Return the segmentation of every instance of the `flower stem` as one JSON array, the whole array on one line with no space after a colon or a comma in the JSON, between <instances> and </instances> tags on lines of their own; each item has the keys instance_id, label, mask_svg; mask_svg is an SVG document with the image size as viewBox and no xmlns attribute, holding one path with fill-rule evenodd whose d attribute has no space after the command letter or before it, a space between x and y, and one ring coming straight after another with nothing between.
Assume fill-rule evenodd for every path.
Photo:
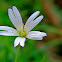
<instances>
[{"instance_id":1,"label":"flower stem","mask_svg":"<svg viewBox=\"0 0 62 62\"><path fill-rule=\"evenodd\" d=\"M19 50L20 50L20 46L19 44L18 48L15 60L15 62L17 62Z\"/></svg>"}]
</instances>

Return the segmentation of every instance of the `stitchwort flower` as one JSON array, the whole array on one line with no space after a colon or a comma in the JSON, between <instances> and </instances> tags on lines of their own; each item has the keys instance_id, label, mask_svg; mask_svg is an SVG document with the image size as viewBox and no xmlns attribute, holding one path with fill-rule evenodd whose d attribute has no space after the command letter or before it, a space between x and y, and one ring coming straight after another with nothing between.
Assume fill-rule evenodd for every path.
<instances>
[{"instance_id":1,"label":"stitchwort flower","mask_svg":"<svg viewBox=\"0 0 62 62\"><path fill-rule=\"evenodd\" d=\"M14 47L16 47L19 43L20 45L20 46L24 47L25 42L26 38L34 40L42 40L44 36L47 36L47 34L43 32L37 31L30 31L43 19L43 15L42 15L38 17L36 16L38 16L40 12L38 11L35 12L30 16L25 24L25 26L22 20L22 18L18 10L14 5L11 10L11 8L8 9L8 14L11 21L15 27L17 29L11 28L13 27L4 26L0 26L0 30L4 30L2 31L0 31L0 35L11 36L19 36L15 39L14 43ZM37 17L37 18L36 19L36 17Z\"/></svg>"}]
</instances>

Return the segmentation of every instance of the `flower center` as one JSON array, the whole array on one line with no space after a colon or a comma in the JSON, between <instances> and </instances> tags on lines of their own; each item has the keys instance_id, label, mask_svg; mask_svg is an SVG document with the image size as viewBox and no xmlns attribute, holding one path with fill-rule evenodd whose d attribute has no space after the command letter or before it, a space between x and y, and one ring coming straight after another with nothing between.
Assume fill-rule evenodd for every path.
<instances>
[{"instance_id":1,"label":"flower center","mask_svg":"<svg viewBox=\"0 0 62 62\"><path fill-rule=\"evenodd\" d=\"M22 30L23 31L19 31L19 36L24 37L26 37L27 33L26 31Z\"/></svg>"},{"instance_id":2,"label":"flower center","mask_svg":"<svg viewBox=\"0 0 62 62\"><path fill-rule=\"evenodd\" d=\"M26 37L27 33L24 29L29 29L26 27L24 27L24 23L22 23L23 27L23 30L17 30L17 34L19 34L19 36L24 37ZM16 26L16 28L22 29L21 28L21 27Z\"/></svg>"}]
</instances>

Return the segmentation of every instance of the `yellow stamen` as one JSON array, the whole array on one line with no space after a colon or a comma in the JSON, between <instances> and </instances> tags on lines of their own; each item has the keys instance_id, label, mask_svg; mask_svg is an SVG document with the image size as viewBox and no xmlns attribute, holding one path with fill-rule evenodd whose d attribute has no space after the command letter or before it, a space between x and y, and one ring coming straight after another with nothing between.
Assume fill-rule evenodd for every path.
<instances>
[{"instance_id":1,"label":"yellow stamen","mask_svg":"<svg viewBox=\"0 0 62 62\"><path fill-rule=\"evenodd\" d=\"M24 35L21 34L20 36L22 37Z\"/></svg>"},{"instance_id":2,"label":"yellow stamen","mask_svg":"<svg viewBox=\"0 0 62 62\"><path fill-rule=\"evenodd\" d=\"M25 34L25 33L24 32L24 34Z\"/></svg>"},{"instance_id":3,"label":"yellow stamen","mask_svg":"<svg viewBox=\"0 0 62 62\"><path fill-rule=\"evenodd\" d=\"M24 23L21 24L24 26Z\"/></svg>"},{"instance_id":4,"label":"yellow stamen","mask_svg":"<svg viewBox=\"0 0 62 62\"><path fill-rule=\"evenodd\" d=\"M24 32L24 34L27 34L27 32Z\"/></svg>"},{"instance_id":5,"label":"yellow stamen","mask_svg":"<svg viewBox=\"0 0 62 62\"><path fill-rule=\"evenodd\" d=\"M17 33L18 35L18 31L17 29Z\"/></svg>"},{"instance_id":6,"label":"yellow stamen","mask_svg":"<svg viewBox=\"0 0 62 62\"><path fill-rule=\"evenodd\" d=\"M19 28L21 28L20 26Z\"/></svg>"},{"instance_id":7,"label":"yellow stamen","mask_svg":"<svg viewBox=\"0 0 62 62\"><path fill-rule=\"evenodd\" d=\"M29 29L26 27L24 27L24 29Z\"/></svg>"},{"instance_id":8,"label":"yellow stamen","mask_svg":"<svg viewBox=\"0 0 62 62\"><path fill-rule=\"evenodd\" d=\"M18 26L15 27L18 28Z\"/></svg>"},{"instance_id":9,"label":"yellow stamen","mask_svg":"<svg viewBox=\"0 0 62 62\"><path fill-rule=\"evenodd\" d=\"M27 32L24 33L27 34Z\"/></svg>"}]
</instances>

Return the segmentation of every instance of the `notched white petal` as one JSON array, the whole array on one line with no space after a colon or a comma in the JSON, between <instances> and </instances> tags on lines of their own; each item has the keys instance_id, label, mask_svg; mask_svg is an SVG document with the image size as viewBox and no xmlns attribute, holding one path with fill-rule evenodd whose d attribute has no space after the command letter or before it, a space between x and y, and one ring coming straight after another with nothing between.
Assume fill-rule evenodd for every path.
<instances>
[{"instance_id":1,"label":"notched white petal","mask_svg":"<svg viewBox=\"0 0 62 62\"><path fill-rule=\"evenodd\" d=\"M19 28L16 28L16 26L21 27L21 30L23 28L21 15L20 14L18 10L14 5L11 10L9 7L8 11L8 14L11 21L17 30L18 29L19 31Z\"/></svg>"},{"instance_id":2,"label":"notched white petal","mask_svg":"<svg viewBox=\"0 0 62 62\"><path fill-rule=\"evenodd\" d=\"M33 40L42 40L44 36L47 36L47 34L43 32L37 31L32 31L28 33L26 37Z\"/></svg>"},{"instance_id":3,"label":"notched white petal","mask_svg":"<svg viewBox=\"0 0 62 62\"><path fill-rule=\"evenodd\" d=\"M20 42L20 46L24 47L25 43L25 41L26 39L21 37L17 37L14 42L14 47L16 47Z\"/></svg>"},{"instance_id":4,"label":"notched white petal","mask_svg":"<svg viewBox=\"0 0 62 62\"><path fill-rule=\"evenodd\" d=\"M40 16L33 21L32 21L28 27L28 30L25 30L28 32L32 30L43 18L43 15Z\"/></svg>"},{"instance_id":5,"label":"notched white petal","mask_svg":"<svg viewBox=\"0 0 62 62\"><path fill-rule=\"evenodd\" d=\"M40 11L37 11L35 12L30 16L25 24L25 27L28 27L33 20L39 15Z\"/></svg>"}]
</instances>

